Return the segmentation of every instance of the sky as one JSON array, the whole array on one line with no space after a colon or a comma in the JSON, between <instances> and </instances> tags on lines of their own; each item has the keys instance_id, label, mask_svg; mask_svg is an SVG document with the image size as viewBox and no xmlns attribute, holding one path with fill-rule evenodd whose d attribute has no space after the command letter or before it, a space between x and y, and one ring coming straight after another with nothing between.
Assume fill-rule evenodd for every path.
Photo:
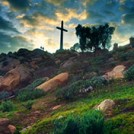
<instances>
[{"instance_id":1,"label":"sky","mask_svg":"<svg viewBox=\"0 0 134 134\"><path fill-rule=\"evenodd\" d=\"M60 31L55 27L60 26L62 19L64 22L64 28L68 30L68 33L64 32L64 49L68 49L74 45L74 44L79 42L79 40L75 34L75 28L78 24L91 26L96 25L102 25L108 22L110 26L114 26L115 30L114 34L112 38L112 43L117 43L120 45L125 45L129 43L129 38L134 35L134 0L0 0L0 53L7 53L10 51L14 52L21 48L31 49L40 48L40 46L43 46L45 50L52 53L59 49L60 45Z\"/></svg>"}]
</instances>

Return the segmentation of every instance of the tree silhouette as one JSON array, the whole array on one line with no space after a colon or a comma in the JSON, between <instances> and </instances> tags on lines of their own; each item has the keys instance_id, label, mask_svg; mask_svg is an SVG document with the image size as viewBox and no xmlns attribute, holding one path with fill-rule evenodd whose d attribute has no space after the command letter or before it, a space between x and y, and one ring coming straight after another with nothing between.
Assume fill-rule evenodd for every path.
<instances>
[{"instance_id":1,"label":"tree silhouette","mask_svg":"<svg viewBox=\"0 0 134 134\"><path fill-rule=\"evenodd\" d=\"M114 27L110 27L109 24L102 25L95 27L96 26L90 27L85 27L79 24L76 28L75 27L77 37L79 37L79 40L80 48L82 51L82 52L86 50L90 50L95 51L102 49L107 49L111 46L111 42L112 34L113 34L115 29Z\"/></svg>"}]
</instances>

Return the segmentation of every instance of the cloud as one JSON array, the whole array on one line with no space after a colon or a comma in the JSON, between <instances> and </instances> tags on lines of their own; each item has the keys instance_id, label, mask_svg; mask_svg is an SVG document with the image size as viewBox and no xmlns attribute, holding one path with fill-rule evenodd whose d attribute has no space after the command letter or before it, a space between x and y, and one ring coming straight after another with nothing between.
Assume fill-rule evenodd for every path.
<instances>
[{"instance_id":1,"label":"cloud","mask_svg":"<svg viewBox=\"0 0 134 134\"><path fill-rule=\"evenodd\" d=\"M15 32L17 32L19 31L15 28L14 28L13 24L9 21L5 20L4 18L0 16L0 31L1 29L4 30Z\"/></svg>"},{"instance_id":2,"label":"cloud","mask_svg":"<svg viewBox=\"0 0 134 134\"><path fill-rule=\"evenodd\" d=\"M64 4L63 3L66 1L64 0L46 0L47 2L52 4L56 6L60 6Z\"/></svg>"},{"instance_id":3,"label":"cloud","mask_svg":"<svg viewBox=\"0 0 134 134\"><path fill-rule=\"evenodd\" d=\"M87 13L85 9L83 12L82 12L78 14L77 10L73 9L66 9L66 12L64 13L57 10L55 14L57 16L57 20L64 20L62 21L67 22L71 21L71 19L76 19L80 21L83 20L87 19Z\"/></svg>"},{"instance_id":4,"label":"cloud","mask_svg":"<svg viewBox=\"0 0 134 134\"><path fill-rule=\"evenodd\" d=\"M32 48L32 44L30 43L24 38L20 36L15 36L13 37L9 35L5 34L1 32L0 33L0 53L5 52L7 52L7 50L10 51L15 51L19 49L20 48L26 48L31 49Z\"/></svg>"},{"instance_id":5,"label":"cloud","mask_svg":"<svg viewBox=\"0 0 134 134\"><path fill-rule=\"evenodd\" d=\"M87 12L89 13L88 16L89 20L90 18L90 23L94 23L99 22L100 24L110 22L115 22L119 23L120 21L120 20L122 13L121 14L119 7L120 9L120 4L118 0L108 0L110 1L104 0L95 0L92 2L88 2L88 4L86 6Z\"/></svg>"},{"instance_id":6,"label":"cloud","mask_svg":"<svg viewBox=\"0 0 134 134\"><path fill-rule=\"evenodd\" d=\"M6 0L10 5L12 8L17 9L25 9L29 7L30 5L30 0ZM5 3L6 3L6 2L5 1Z\"/></svg>"},{"instance_id":7,"label":"cloud","mask_svg":"<svg viewBox=\"0 0 134 134\"><path fill-rule=\"evenodd\" d=\"M130 13L132 14L127 14L123 15L122 19L122 23L125 24L129 24L134 25L134 13Z\"/></svg>"}]
</instances>

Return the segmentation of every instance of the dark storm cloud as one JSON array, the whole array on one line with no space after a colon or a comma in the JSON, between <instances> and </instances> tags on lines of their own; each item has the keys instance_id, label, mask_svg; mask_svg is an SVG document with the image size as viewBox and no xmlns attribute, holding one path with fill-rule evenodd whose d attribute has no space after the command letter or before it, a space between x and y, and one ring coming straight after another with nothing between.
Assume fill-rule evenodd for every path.
<instances>
[{"instance_id":1,"label":"dark storm cloud","mask_svg":"<svg viewBox=\"0 0 134 134\"><path fill-rule=\"evenodd\" d=\"M88 14L89 12L89 19L94 23L99 23L114 22L120 22L121 15L122 15L119 10L120 5L118 4L120 4L119 1L112 0L106 1L108 0L95 0L94 3L88 3L87 8L86 6L87 10Z\"/></svg>"},{"instance_id":2,"label":"dark storm cloud","mask_svg":"<svg viewBox=\"0 0 134 134\"><path fill-rule=\"evenodd\" d=\"M126 24L134 25L134 13L130 13L132 14L125 14L123 17L123 23Z\"/></svg>"},{"instance_id":3,"label":"dark storm cloud","mask_svg":"<svg viewBox=\"0 0 134 134\"><path fill-rule=\"evenodd\" d=\"M29 43L26 39L20 36L11 37L10 35L4 34L1 32L0 33L0 53L4 52L5 51L14 51L19 49L20 48L24 48L22 47L26 48L26 47L30 49L30 47L31 49L33 44Z\"/></svg>"},{"instance_id":4,"label":"dark storm cloud","mask_svg":"<svg viewBox=\"0 0 134 134\"><path fill-rule=\"evenodd\" d=\"M9 21L5 20L4 18L0 16L0 29L14 32L18 32L16 28L14 28L13 24Z\"/></svg>"},{"instance_id":5,"label":"dark storm cloud","mask_svg":"<svg viewBox=\"0 0 134 134\"><path fill-rule=\"evenodd\" d=\"M119 4L121 4L120 7L121 11L125 13L132 13L133 12L134 14L134 0L126 0L123 2Z\"/></svg>"},{"instance_id":6,"label":"dark storm cloud","mask_svg":"<svg viewBox=\"0 0 134 134\"><path fill-rule=\"evenodd\" d=\"M11 7L12 7L16 9L25 9L29 7L30 5L30 0L6 0L10 3Z\"/></svg>"}]
</instances>

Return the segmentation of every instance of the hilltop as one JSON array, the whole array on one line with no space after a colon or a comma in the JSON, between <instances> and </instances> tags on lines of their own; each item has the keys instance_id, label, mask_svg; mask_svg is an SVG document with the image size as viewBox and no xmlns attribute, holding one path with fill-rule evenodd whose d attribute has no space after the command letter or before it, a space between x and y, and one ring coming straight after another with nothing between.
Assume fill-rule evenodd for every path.
<instances>
[{"instance_id":1,"label":"hilltop","mask_svg":"<svg viewBox=\"0 0 134 134\"><path fill-rule=\"evenodd\" d=\"M57 134L64 134L67 130L74 131L75 127L79 130L80 129L82 120L84 120L83 116L88 117L92 116L94 122L87 121L87 125L91 123L90 130L98 127L98 133L100 130L104 133L116 133L129 134L133 133L134 94L133 92L134 88L134 49L129 46L124 46L112 51L102 50L95 53L90 52L80 53L70 50L57 51L57 52L53 54L37 49L30 51L26 49L21 49L14 53L9 52L8 54L0 54L0 133L5 134L9 134L16 129L16 133L33 134L47 134L55 132ZM101 102L106 103L111 107L107 109L100 105ZM96 121L98 118L102 118L103 120ZM5 124L2 122L6 117ZM72 123L69 127L70 118ZM95 111L94 109L100 109L99 111ZM77 122L78 118L81 120ZM83 128L87 129L84 125ZM105 129L103 130L104 125Z\"/></svg>"}]
</instances>

